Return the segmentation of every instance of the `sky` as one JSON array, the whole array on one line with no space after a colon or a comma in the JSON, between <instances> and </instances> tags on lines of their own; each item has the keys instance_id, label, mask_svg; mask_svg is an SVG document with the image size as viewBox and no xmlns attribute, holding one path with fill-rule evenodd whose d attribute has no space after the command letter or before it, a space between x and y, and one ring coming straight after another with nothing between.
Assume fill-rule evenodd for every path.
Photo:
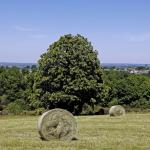
<instances>
[{"instance_id":1,"label":"sky","mask_svg":"<svg viewBox=\"0 0 150 150\"><path fill-rule=\"evenodd\" d=\"M150 0L23 0L0 0L0 62L5 62L36 63L40 58L41 54L47 51L48 46L65 34L71 34L73 35L80 34L87 38L98 52L98 56L102 64L103 63L139 63L150 64Z\"/></svg>"}]
</instances>

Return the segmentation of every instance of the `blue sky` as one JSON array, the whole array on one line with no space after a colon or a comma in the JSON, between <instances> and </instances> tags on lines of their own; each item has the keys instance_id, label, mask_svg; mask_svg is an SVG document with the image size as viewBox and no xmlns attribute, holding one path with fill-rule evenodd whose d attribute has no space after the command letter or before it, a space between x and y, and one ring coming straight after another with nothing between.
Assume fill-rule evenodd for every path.
<instances>
[{"instance_id":1,"label":"blue sky","mask_svg":"<svg viewBox=\"0 0 150 150\"><path fill-rule=\"evenodd\" d=\"M0 62L37 62L41 54L45 52L50 44L59 39L61 35L72 33L74 35L78 33L86 37L91 41L94 48L98 50L101 63L150 63L150 0L42 0L0 0Z\"/></svg>"}]
</instances>

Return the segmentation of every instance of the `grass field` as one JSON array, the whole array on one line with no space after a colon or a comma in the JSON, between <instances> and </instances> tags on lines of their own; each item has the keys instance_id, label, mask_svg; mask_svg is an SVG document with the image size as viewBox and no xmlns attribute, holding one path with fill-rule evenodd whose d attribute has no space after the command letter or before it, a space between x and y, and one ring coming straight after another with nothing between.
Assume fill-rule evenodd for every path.
<instances>
[{"instance_id":1,"label":"grass field","mask_svg":"<svg viewBox=\"0 0 150 150\"><path fill-rule=\"evenodd\" d=\"M78 136L79 140L69 142L65 141L41 141L41 140L37 131L37 123L38 117L32 116L0 116L0 150L150 150L150 113L148 114L128 114L123 117L119 117L99 116L81 116L76 118L78 125L79 132Z\"/></svg>"}]
</instances>

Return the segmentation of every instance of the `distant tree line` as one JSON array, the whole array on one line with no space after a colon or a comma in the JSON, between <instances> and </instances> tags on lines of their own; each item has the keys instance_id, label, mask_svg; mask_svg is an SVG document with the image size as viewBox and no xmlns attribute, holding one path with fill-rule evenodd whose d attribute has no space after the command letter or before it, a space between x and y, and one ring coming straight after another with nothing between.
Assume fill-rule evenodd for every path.
<instances>
[{"instance_id":1,"label":"distant tree line","mask_svg":"<svg viewBox=\"0 0 150 150\"><path fill-rule=\"evenodd\" d=\"M35 111L33 112L39 113L46 110L58 107L59 108L63 108L68 110L74 114L78 115L83 114L95 114L102 107L109 107L113 105L118 104L122 105L126 107L135 108L150 109L150 76L130 74L126 72L120 71L109 70L105 71L101 68L99 60L97 56L97 51L93 49L93 47L87 39L80 35L73 36L71 35L66 35L61 37L58 41L50 45L46 53L42 54L40 59L38 62L38 67L34 66L30 68L31 67L26 67L22 69L15 67L10 68L4 67L0 67L0 111L8 111L9 113L18 114Z\"/></svg>"}]
</instances>

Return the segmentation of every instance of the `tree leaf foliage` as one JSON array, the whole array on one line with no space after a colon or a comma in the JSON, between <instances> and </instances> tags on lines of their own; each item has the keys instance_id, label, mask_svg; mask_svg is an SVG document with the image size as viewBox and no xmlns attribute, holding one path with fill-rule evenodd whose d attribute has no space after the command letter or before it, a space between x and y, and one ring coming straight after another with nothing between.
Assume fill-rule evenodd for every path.
<instances>
[{"instance_id":1,"label":"tree leaf foliage","mask_svg":"<svg viewBox=\"0 0 150 150\"><path fill-rule=\"evenodd\" d=\"M42 88L41 97L42 102L46 107L46 105L51 108L56 107L60 107L70 109L70 105L72 105L70 112L71 111L75 113L81 113L83 104L88 104L93 105L97 103L101 103L102 99L102 93L104 92L104 88L102 76L102 70L100 66L100 62L97 56L97 51L93 49L93 47L87 39L80 35L72 36L71 34L60 37L60 39L49 46L46 53L42 54L40 59L38 63L39 63L39 67L37 84L38 84L37 88Z\"/></svg>"}]
</instances>

